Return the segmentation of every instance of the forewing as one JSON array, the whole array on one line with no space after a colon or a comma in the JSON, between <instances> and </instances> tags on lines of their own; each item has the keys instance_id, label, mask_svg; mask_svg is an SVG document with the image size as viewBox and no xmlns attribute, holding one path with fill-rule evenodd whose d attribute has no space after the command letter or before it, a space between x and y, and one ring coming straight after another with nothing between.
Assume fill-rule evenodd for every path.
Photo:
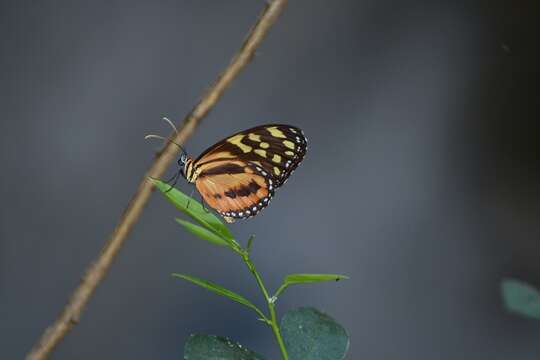
<instances>
[{"instance_id":1,"label":"forewing","mask_svg":"<svg viewBox=\"0 0 540 360\"><path fill-rule=\"evenodd\" d=\"M260 167L268 175L263 175L272 179L276 188L282 185L303 159L307 150L307 140L300 129L293 126L281 124L270 124L260 126L237 133L219 142L201 154L194 165L202 174L209 165L213 167L214 163L229 160L239 159L247 163L251 163Z\"/></svg>"},{"instance_id":2,"label":"forewing","mask_svg":"<svg viewBox=\"0 0 540 360\"><path fill-rule=\"evenodd\" d=\"M197 178L195 185L206 203L224 217L229 223L232 219L247 218L257 215L256 214L268 205L274 193L274 181L269 177L264 175L265 171L259 166L237 160L232 161L222 160L213 162L212 166L207 165Z\"/></svg>"}]
</instances>

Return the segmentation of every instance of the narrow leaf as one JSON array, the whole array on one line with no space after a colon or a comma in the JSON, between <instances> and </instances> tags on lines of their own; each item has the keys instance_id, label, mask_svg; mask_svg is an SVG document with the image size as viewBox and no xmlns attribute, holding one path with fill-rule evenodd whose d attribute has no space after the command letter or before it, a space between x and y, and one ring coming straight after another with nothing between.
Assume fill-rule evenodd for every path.
<instances>
[{"instance_id":1,"label":"narrow leaf","mask_svg":"<svg viewBox=\"0 0 540 360\"><path fill-rule=\"evenodd\" d=\"M295 309L288 311L282 319L280 328L290 360L339 360L344 359L349 347L349 337L344 328L329 316L312 307Z\"/></svg>"},{"instance_id":2,"label":"narrow leaf","mask_svg":"<svg viewBox=\"0 0 540 360\"><path fill-rule=\"evenodd\" d=\"M501 289L503 301L505 306L509 311L525 316L533 318L540 319L540 291L522 281L514 279L504 279L501 284Z\"/></svg>"},{"instance_id":3,"label":"narrow leaf","mask_svg":"<svg viewBox=\"0 0 540 360\"><path fill-rule=\"evenodd\" d=\"M233 236L225 225L213 213L206 209L197 201L175 188L171 189L170 185L163 182L157 179L149 178L150 180L172 204L203 226L210 230L227 239L233 242Z\"/></svg>"},{"instance_id":4,"label":"narrow leaf","mask_svg":"<svg viewBox=\"0 0 540 360\"><path fill-rule=\"evenodd\" d=\"M184 359L195 360L265 360L262 356L250 350L238 343L227 338L201 334L195 334L190 336L184 347Z\"/></svg>"},{"instance_id":5,"label":"narrow leaf","mask_svg":"<svg viewBox=\"0 0 540 360\"><path fill-rule=\"evenodd\" d=\"M348 277L344 275L334 274L297 274L292 274L285 276L284 283L292 284L309 283L321 282L330 281L337 281L345 279L348 279Z\"/></svg>"},{"instance_id":6,"label":"narrow leaf","mask_svg":"<svg viewBox=\"0 0 540 360\"><path fill-rule=\"evenodd\" d=\"M182 219L177 218L176 221L189 231L198 237L202 239L218 245L224 246L228 246L230 244L220 236L213 232L205 228Z\"/></svg>"},{"instance_id":7,"label":"narrow leaf","mask_svg":"<svg viewBox=\"0 0 540 360\"><path fill-rule=\"evenodd\" d=\"M248 240L247 244L247 248L246 249L248 253L250 252L253 244L254 238L255 240L255 235L251 235Z\"/></svg>"},{"instance_id":8,"label":"narrow leaf","mask_svg":"<svg viewBox=\"0 0 540 360\"><path fill-rule=\"evenodd\" d=\"M252 309L257 312L257 314L263 318L265 318L264 314L252 303L248 300L242 296L236 293L221 286L206 280L183 274L175 273L174 272L173 276L189 281L219 295L226 297L232 300Z\"/></svg>"},{"instance_id":9,"label":"narrow leaf","mask_svg":"<svg viewBox=\"0 0 540 360\"><path fill-rule=\"evenodd\" d=\"M348 277L344 275L334 274L305 274L299 273L297 274L291 274L286 276L282 284L276 292L274 296L277 298L288 286L296 284L309 283L323 282L328 281L338 281L344 279L348 279Z\"/></svg>"}]
</instances>

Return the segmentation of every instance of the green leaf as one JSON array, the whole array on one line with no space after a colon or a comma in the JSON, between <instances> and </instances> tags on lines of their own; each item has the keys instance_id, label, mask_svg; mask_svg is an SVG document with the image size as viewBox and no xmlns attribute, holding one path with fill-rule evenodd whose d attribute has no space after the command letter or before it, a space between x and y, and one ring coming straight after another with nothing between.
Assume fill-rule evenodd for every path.
<instances>
[{"instance_id":1,"label":"green leaf","mask_svg":"<svg viewBox=\"0 0 540 360\"><path fill-rule=\"evenodd\" d=\"M242 296L236 293L221 286L206 280L183 274L175 273L174 272L173 276L186 280L202 287L217 294L228 298L243 305L252 309L257 312L260 317L264 319L265 315L252 303L248 300Z\"/></svg>"},{"instance_id":2,"label":"green leaf","mask_svg":"<svg viewBox=\"0 0 540 360\"><path fill-rule=\"evenodd\" d=\"M348 277L344 275L334 274L305 274L300 273L296 274L291 274L286 276L282 284L276 292L274 296L277 297L290 285L306 283L312 283L330 281L337 281L345 279L348 279Z\"/></svg>"},{"instance_id":3,"label":"green leaf","mask_svg":"<svg viewBox=\"0 0 540 360\"><path fill-rule=\"evenodd\" d=\"M334 274L304 274L298 273L300 274L291 274L286 276L283 283L294 284L307 283L311 283L329 281L337 281L345 279L348 279L348 277L344 275Z\"/></svg>"},{"instance_id":4,"label":"green leaf","mask_svg":"<svg viewBox=\"0 0 540 360\"><path fill-rule=\"evenodd\" d=\"M150 180L172 204L203 226L221 236L228 241L234 242L232 235L226 226L211 212L203 207L199 202L180 191L175 188L171 189L170 185L163 182L157 179L149 178Z\"/></svg>"},{"instance_id":5,"label":"green leaf","mask_svg":"<svg viewBox=\"0 0 540 360\"><path fill-rule=\"evenodd\" d=\"M195 334L190 336L184 347L184 359L187 360L265 360L262 356L250 350L238 343L227 338L201 334Z\"/></svg>"},{"instance_id":6,"label":"green leaf","mask_svg":"<svg viewBox=\"0 0 540 360\"><path fill-rule=\"evenodd\" d=\"M247 244L247 248L246 249L248 253L250 252L253 244L254 238L255 240L255 235L251 235L248 240Z\"/></svg>"},{"instance_id":7,"label":"green leaf","mask_svg":"<svg viewBox=\"0 0 540 360\"><path fill-rule=\"evenodd\" d=\"M225 246L229 246L228 242L220 236L213 232L205 228L192 223L188 221L182 219L176 218L176 221L184 227L190 232L202 239L218 245Z\"/></svg>"},{"instance_id":8,"label":"green leaf","mask_svg":"<svg viewBox=\"0 0 540 360\"><path fill-rule=\"evenodd\" d=\"M503 301L505 306L509 311L525 316L533 318L540 319L540 292L533 287L522 281L514 279L504 279L501 284L501 289Z\"/></svg>"},{"instance_id":9,"label":"green leaf","mask_svg":"<svg viewBox=\"0 0 540 360\"><path fill-rule=\"evenodd\" d=\"M290 360L340 360L345 358L349 345L349 338L344 328L333 319L327 315L314 308L307 307L290 310L286 313L282 319L280 328Z\"/></svg>"}]
</instances>

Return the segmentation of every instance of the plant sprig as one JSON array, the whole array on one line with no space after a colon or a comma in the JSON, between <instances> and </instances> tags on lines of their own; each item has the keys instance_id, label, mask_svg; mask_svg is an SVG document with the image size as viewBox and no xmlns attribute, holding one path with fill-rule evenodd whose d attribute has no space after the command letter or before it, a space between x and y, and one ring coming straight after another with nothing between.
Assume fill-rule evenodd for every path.
<instances>
[{"instance_id":1,"label":"plant sprig","mask_svg":"<svg viewBox=\"0 0 540 360\"><path fill-rule=\"evenodd\" d=\"M213 244L223 246L228 248L240 256L252 274L265 300L268 312L266 314L249 300L243 296L211 281L184 274L176 273L173 276L190 282L217 294L226 297L251 309L258 315L258 319L270 327L275 337L284 360L311 360L342 359L347 352L349 341L348 336L342 326L326 315L313 308L302 308L289 311L284 318L280 327L276 311L276 301L290 285L331 281L338 281L349 277L337 274L310 274L304 273L287 275L277 290L271 296L261 276L250 257L254 241L253 234L248 240L245 248L236 241L230 231L220 219L203 207L200 203L176 189L170 189L169 185L157 179L150 179L154 184L171 203L197 223L197 224L179 218L175 220L188 231L196 236ZM203 359L210 352L218 353L225 359L237 359L239 349L243 349L242 345L230 343L229 339L206 335L197 335L190 338L185 349L185 355L192 359ZM246 355L242 359L251 360L260 359L259 355L249 351L250 355ZM301 344L307 342L317 344L315 348L309 348ZM298 332L297 328L301 329L307 327L306 331ZM284 338L282 331L287 331L288 336Z\"/></svg>"}]
</instances>

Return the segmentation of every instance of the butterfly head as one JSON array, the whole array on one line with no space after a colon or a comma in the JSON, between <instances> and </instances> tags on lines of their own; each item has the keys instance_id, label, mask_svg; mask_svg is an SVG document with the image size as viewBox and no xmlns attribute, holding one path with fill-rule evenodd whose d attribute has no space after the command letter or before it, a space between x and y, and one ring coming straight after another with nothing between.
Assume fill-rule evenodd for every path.
<instances>
[{"instance_id":1,"label":"butterfly head","mask_svg":"<svg viewBox=\"0 0 540 360\"><path fill-rule=\"evenodd\" d=\"M191 183L195 181L194 174L193 159L184 152L183 152L180 157L178 161L178 165L180 166L180 170L182 175L187 181Z\"/></svg>"}]
</instances>

